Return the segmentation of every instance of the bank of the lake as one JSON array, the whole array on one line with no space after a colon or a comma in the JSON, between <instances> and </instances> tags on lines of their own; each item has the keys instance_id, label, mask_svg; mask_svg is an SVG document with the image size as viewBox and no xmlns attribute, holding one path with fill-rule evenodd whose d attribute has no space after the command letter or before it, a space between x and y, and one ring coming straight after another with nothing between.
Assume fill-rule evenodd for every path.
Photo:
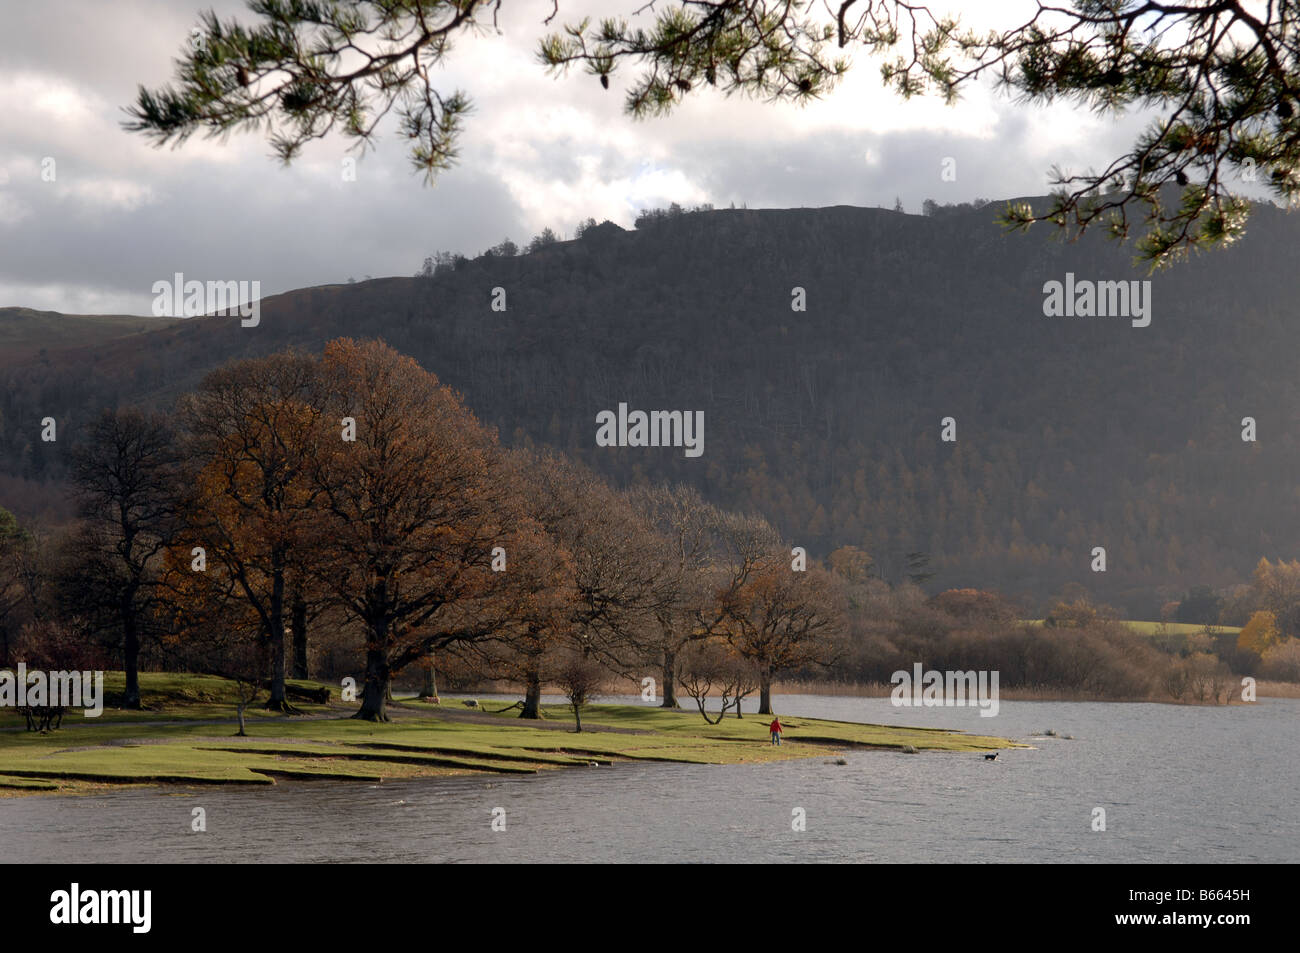
<instances>
[{"instance_id":1,"label":"bank of the lake","mask_svg":"<svg viewBox=\"0 0 1300 953\"><path fill-rule=\"evenodd\" d=\"M142 675L143 712L107 709L96 719L71 710L58 730L42 734L22 730L22 719L11 712L0 723L0 740L0 794L66 793L136 785L270 785L281 779L373 782L472 774L523 775L561 768L639 762L727 765L830 757L841 751L872 748L922 752L986 752L1018 746L1008 739L956 731L798 717L783 719L786 730L782 746L770 745L766 718L751 716L710 724L695 710L670 711L648 704L596 704L583 708L583 732L576 733L571 710L560 704L544 705L542 721L524 721L495 701L476 711L457 700L437 705L406 699L392 704L393 721L380 725L351 718L355 704L302 702L299 716L249 709L245 737L236 737L232 706L233 685L215 677L148 673ZM108 692L119 690L120 673L110 673Z\"/></svg>"},{"instance_id":2,"label":"bank of the lake","mask_svg":"<svg viewBox=\"0 0 1300 953\"><path fill-rule=\"evenodd\" d=\"M784 722L821 719L999 734L1033 746L1004 750L995 762L973 753L908 754L848 748L839 756L722 765L631 760L600 768L391 780L381 784L305 781L250 785L137 785L74 795L0 798L0 856L13 863L318 863L475 862L484 864L714 862L761 864L796 862L1294 863L1300 859L1300 761L1292 757L1300 700L1265 699L1250 707L1004 701L994 719L971 708L897 708L887 699L777 695ZM806 815L806 830L792 829L794 809ZM194 828L195 808L206 812L206 829ZM1106 811L1106 829L1097 828L1098 807Z\"/></svg>"}]
</instances>

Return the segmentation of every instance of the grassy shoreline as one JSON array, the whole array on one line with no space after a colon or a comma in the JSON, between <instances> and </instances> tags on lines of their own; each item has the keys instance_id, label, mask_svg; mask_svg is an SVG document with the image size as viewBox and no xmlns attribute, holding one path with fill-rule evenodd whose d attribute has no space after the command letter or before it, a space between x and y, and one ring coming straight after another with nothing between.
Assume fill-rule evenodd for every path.
<instances>
[{"instance_id":1,"label":"grassy shoreline","mask_svg":"<svg viewBox=\"0 0 1300 953\"><path fill-rule=\"evenodd\" d=\"M800 717L783 718L787 731L782 747L770 745L764 717L752 716L709 726L694 710L671 711L649 706L596 704L583 709L583 733L575 733L567 706L544 706L544 721L521 721L515 712L492 713L411 701L394 703L389 725L351 719L355 704L301 704L303 715L291 716L257 710L246 713L248 737L234 737L233 686L218 677L144 673L141 677L144 712L106 709L100 718L90 720L71 710L59 730L44 734L26 732L18 715L0 716L0 733L0 796L94 792L141 785L269 785L281 780L350 780L378 783L386 780L480 774L517 775L564 768L643 761L697 764L736 764L827 757L850 748L978 753L1023 746L1002 738L935 729L862 724ZM106 690L120 690L121 673L106 673Z\"/></svg>"}]
</instances>

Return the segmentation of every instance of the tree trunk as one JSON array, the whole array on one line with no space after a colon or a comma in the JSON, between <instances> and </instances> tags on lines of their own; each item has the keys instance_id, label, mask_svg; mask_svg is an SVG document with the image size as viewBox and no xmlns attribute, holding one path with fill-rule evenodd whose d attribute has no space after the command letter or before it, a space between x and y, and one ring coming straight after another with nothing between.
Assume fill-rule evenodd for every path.
<instances>
[{"instance_id":1,"label":"tree trunk","mask_svg":"<svg viewBox=\"0 0 1300 953\"><path fill-rule=\"evenodd\" d=\"M677 659L676 651L665 649L662 674L663 682L663 697L662 708L677 709L681 707L677 699L676 692Z\"/></svg>"},{"instance_id":2,"label":"tree trunk","mask_svg":"<svg viewBox=\"0 0 1300 953\"><path fill-rule=\"evenodd\" d=\"M576 732L580 733L582 732L580 712L580 706L575 704L573 707L575 716Z\"/></svg>"},{"instance_id":3,"label":"tree trunk","mask_svg":"<svg viewBox=\"0 0 1300 953\"><path fill-rule=\"evenodd\" d=\"M268 642L271 666L271 678L270 697L265 706L269 710L286 712L293 710L288 703L285 688L286 669L285 662L284 630L282 625L273 625L273 630Z\"/></svg>"},{"instance_id":4,"label":"tree trunk","mask_svg":"<svg viewBox=\"0 0 1300 953\"><path fill-rule=\"evenodd\" d=\"M390 671L385 650L381 648L369 647L367 651L366 669L361 707L353 717L359 719L380 722L390 722L387 709L390 681ZM381 639L371 645L382 645Z\"/></svg>"},{"instance_id":5,"label":"tree trunk","mask_svg":"<svg viewBox=\"0 0 1300 953\"><path fill-rule=\"evenodd\" d=\"M285 690L286 667L285 662L284 589L283 571L273 567L272 593L270 598L268 644L271 666L271 690L269 699L265 706L268 710L292 713L296 711L287 701Z\"/></svg>"},{"instance_id":6,"label":"tree trunk","mask_svg":"<svg viewBox=\"0 0 1300 953\"><path fill-rule=\"evenodd\" d=\"M763 715L769 715L773 714L771 703L771 672L765 669L760 673L760 705L758 714Z\"/></svg>"},{"instance_id":7,"label":"tree trunk","mask_svg":"<svg viewBox=\"0 0 1300 953\"><path fill-rule=\"evenodd\" d=\"M141 707L139 680L139 641L135 614L131 605L124 603L122 610L124 642L125 692L122 708L137 710ZM133 595L127 598L133 601Z\"/></svg>"},{"instance_id":8,"label":"tree trunk","mask_svg":"<svg viewBox=\"0 0 1300 953\"><path fill-rule=\"evenodd\" d=\"M427 667L424 673L424 684L422 693L422 697L431 698L436 698L438 694L436 682L435 657L434 653L430 651L427 658Z\"/></svg>"},{"instance_id":9,"label":"tree trunk","mask_svg":"<svg viewBox=\"0 0 1300 953\"><path fill-rule=\"evenodd\" d=\"M526 689L526 695L520 717L527 719L540 719L541 679L539 665L533 665L527 674Z\"/></svg>"},{"instance_id":10,"label":"tree trunk","mask_svg":"<svg viewBox=\"0 0 1300 953\"><path fill-rule=\"evenodd\" d=\"M246 737L245 724L245 703L241 697L237 705L238 717L238 729L237 736L242 737Z\"/></svg>"},{"instance_id":11,"label":"tree trunk","mask_svg":"<svg viewBox=\"0 0 1300 953\"><path fill-rule=\"evenodd\" d=\"M292 677L296 679L310 679L309 671L307 633L307 604L300 592L295 591L292 601L291 616L292 648Z\"/></svg>"}]
</instances>

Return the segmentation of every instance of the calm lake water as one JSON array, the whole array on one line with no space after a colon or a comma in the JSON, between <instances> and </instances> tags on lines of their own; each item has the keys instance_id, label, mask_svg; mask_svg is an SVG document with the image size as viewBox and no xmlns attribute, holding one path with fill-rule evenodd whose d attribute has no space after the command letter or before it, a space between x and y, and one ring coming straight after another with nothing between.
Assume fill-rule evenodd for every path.
<instances>
[{"instance_id":1,"label":"calm lake water","mask_svg":"<svg viewBox=\"0 0 1300 953\"><path fill-rule=\"evenodd\" d=\"M384 783L281 783L271 788L138 789L99 796L0 798L0 858L8 862L743 862L770 861L1005 862L1300 862L1300 699L1263 699L1253 708L1003 701L998 717L981 719L975 709L894 709L888 700L789 695L776 700L781 714L967 730L1027 741L1037 749L1006 751L992 764L977 754L862 752L847 754L844 767L820 759L751 766L644 764L552 771L521 778L458 778ZM193 806L206 809L208 832L189 833ZM1093 808L1106 809L1106 832L1091 831ZM506 831L491 831L492 812L505 808ZM806 811L806 831L791 830L793 809ZM1040 737L1049 728L1074 739Z\"/></svg>"}]
</instances>

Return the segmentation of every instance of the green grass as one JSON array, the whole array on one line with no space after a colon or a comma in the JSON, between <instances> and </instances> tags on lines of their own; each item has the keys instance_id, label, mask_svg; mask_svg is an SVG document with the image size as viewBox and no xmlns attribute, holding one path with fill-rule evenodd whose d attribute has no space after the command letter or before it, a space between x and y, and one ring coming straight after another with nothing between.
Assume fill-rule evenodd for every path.
<instances>
[{"instance_id":1,"label":"green grass","mask_svg":"<svg viewBox=\"0 0 1300 953\"><path fill-rule=\"evenodd\" d=\"M107 708L100 719L87 719L71 711L59 730L43 735L21 731L0 731L0 794L93 790L108 786L151 784L273 784L279 779L379 780L466 774L518 775L575 766L633 761L656 761L699 764L732 764L816 757L851 748L917 749L922 751L975 752L1016 746L1005 739L931 729L907 728L792 717L782 721L788 729L782 747L770 746L764 717L730 718L710 726L696 712L623 705L591 705L583 711L584 732L575 734L567 706L546 706L542 723L519 720L516 711L493 714L468 712L458 706L396 705L393 722L382 725L350 719L354 704L302 705L311 718L249 710L246 738L234 738L233 684L214 677L150 673L141 676L142 696L152 711L126 712ZM106 689L121 691L121 673L106 673ZM22 726L21 718L0 716L0 727Z\"/></svg>"},{"instance_id":2,"label":"green grass","mask_svg":"<svg viewBox=\"0 0 1300 953\"><path fill-rule=\"evenodd\" d=\"M1123 623L1143 635L1158 635L1162 634L1177 635L1193 635L1202 633L1205 629L1204 625L1196 624L1151 622L1147 621L1127 621ZM1209 628L1213 634L1240 633L1241 627L1216 625Z\"/></svg>"},{"instance_id":3,"label":"green grass","mask_svg":"<svg viewBox=\"0 0 1300 953\"><path fill-rule=\"evenodd\" d=\"M125 694L125 674L109 671L104 676L105 710L96 721L102 724L145 722L155 722L166 716L166 720L228 720L233 716L238 698L236 683L214 676L179 673L141 673L139 677L142 710L116 709ZM281 718L280 713L270 712L261 707L266 702L267 694L264 690L246 711L246 720L253 721ZM332 711L332 707L291 699L291 703L307 714L320 714ZM334 699L338 697L338 686L309 680L290 680L288 684L304 688L329 688ZM85 720L78 712L65 717L65 728L70 720Z\"/></svg>"},{"instance_id":4,"label":"green grass","mask_svg":"<svg viewBox=\"0 0 1300 953\"><path fill-rule=\"evenodd\" d=\"M15 777L0 775L0 789L11 789L23 791L31 790L52 791L57 790L57 783L37 778Z\"/></svg>"},{"instance_id":5,"label":"green grass","mask_svg":"<svg viewBox=\"0 0 1300 953\"><path fill-rule=\"evenodd\" d=\"M1120 620L1122 624L1143 635L1178 635L1182 636L1199 634L1204 631L1205 626L1200 624L1154 622L1150 621ZM1240 633L1240 627L1215 625L1209 627L1213 634ZM1025 620L1028 624L1041 626L1043 622L1042 618L1032 620Z\"/></svg>"}]
</instances>

